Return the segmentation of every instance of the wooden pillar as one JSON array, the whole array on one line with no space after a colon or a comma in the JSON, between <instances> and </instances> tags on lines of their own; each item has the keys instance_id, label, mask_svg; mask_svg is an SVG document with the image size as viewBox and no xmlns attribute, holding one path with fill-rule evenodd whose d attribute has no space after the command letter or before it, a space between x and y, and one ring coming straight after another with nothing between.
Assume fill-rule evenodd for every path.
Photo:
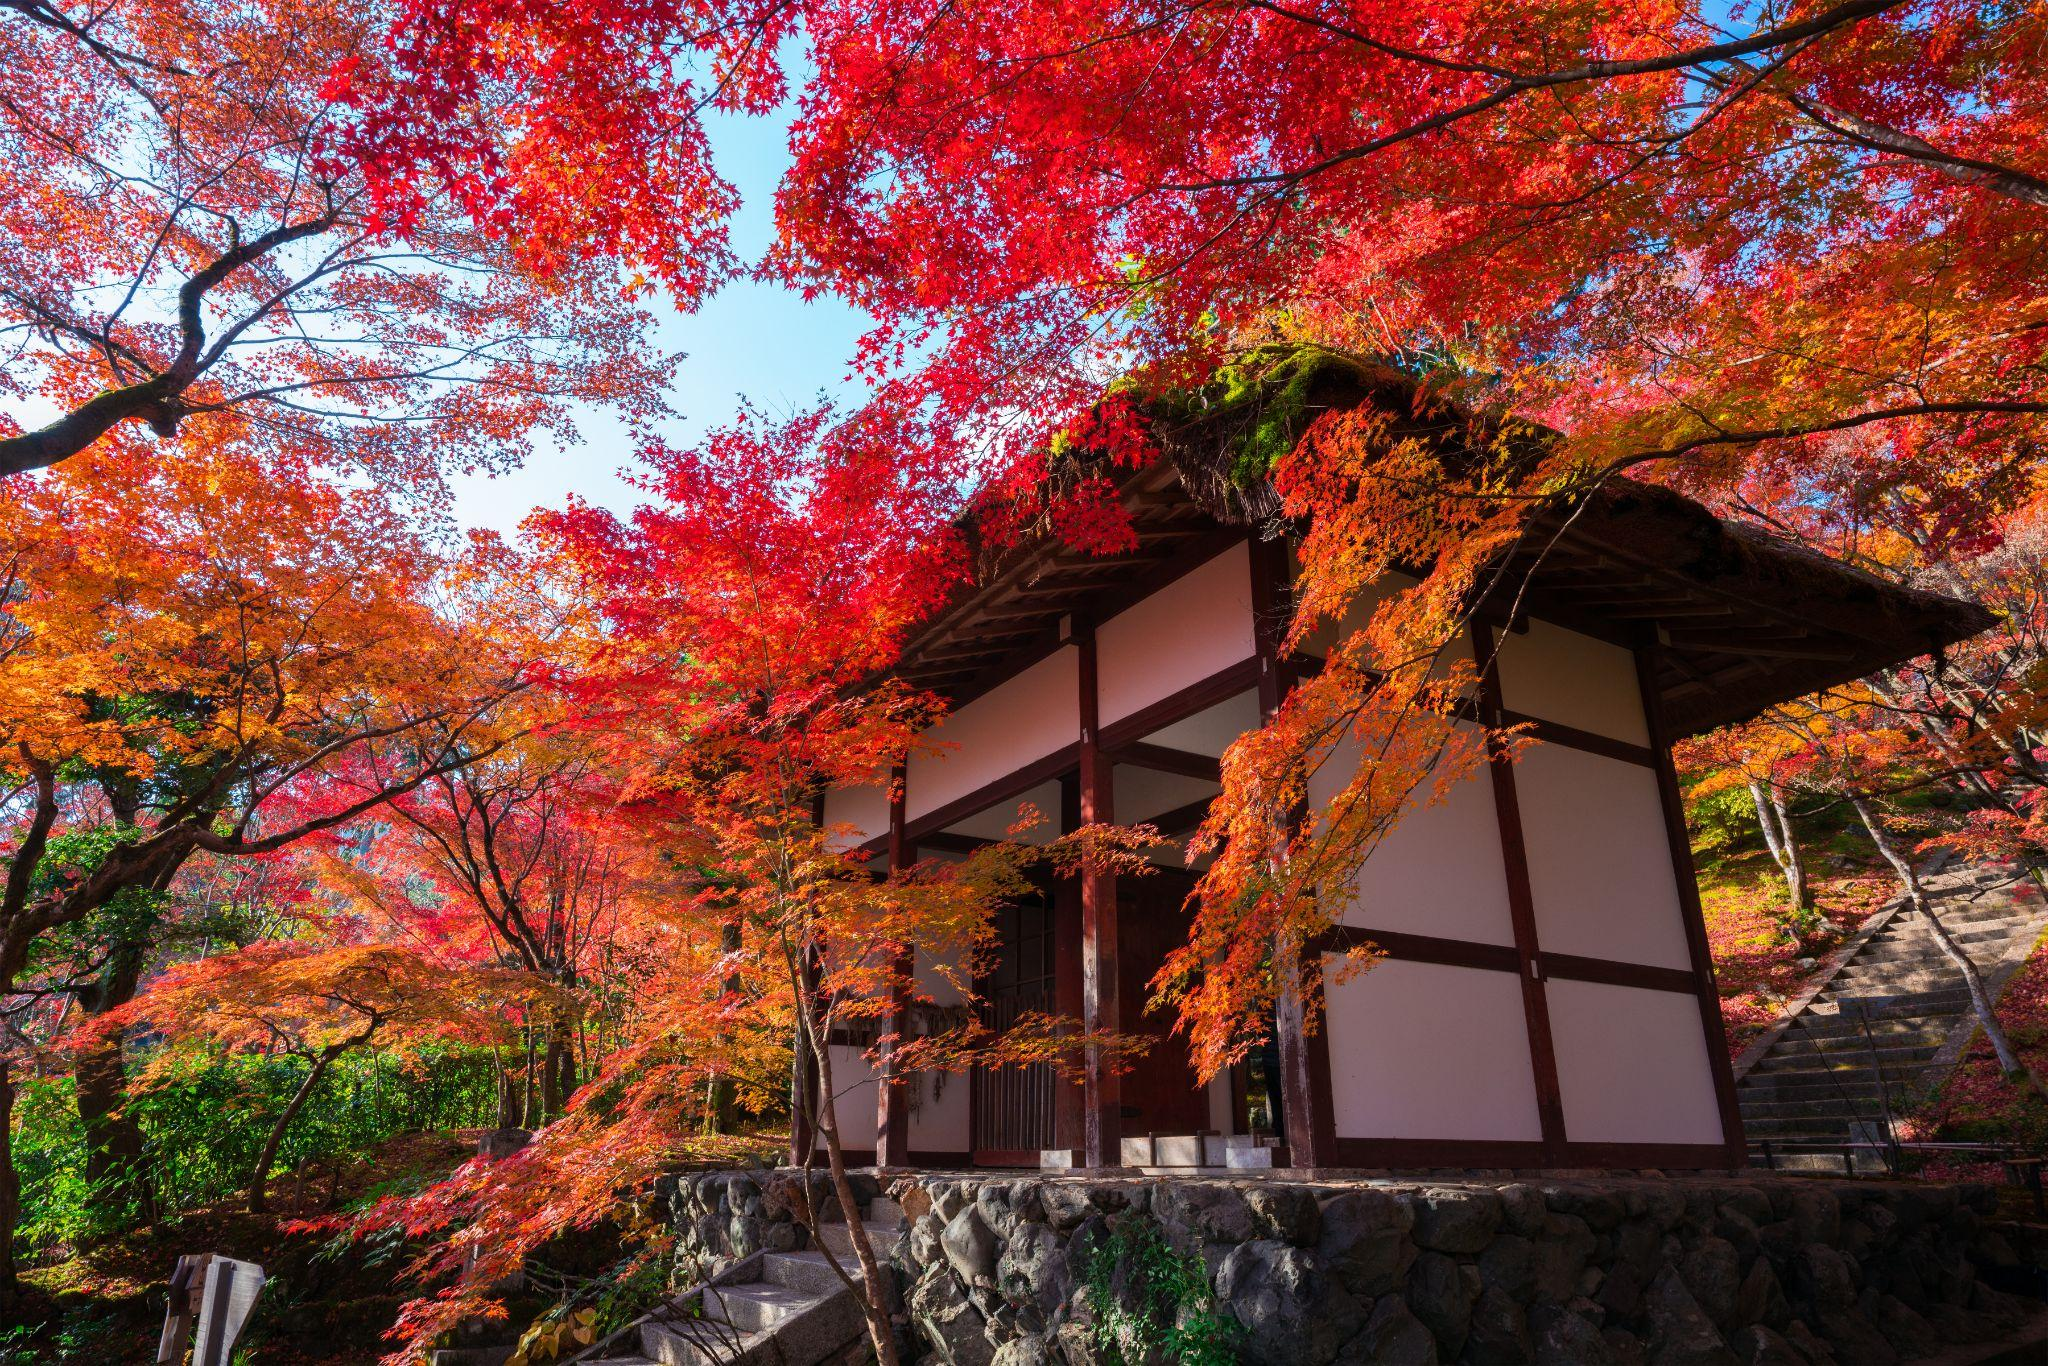
<instances>
[{"instance_id":1,"label":"wooden pillar","mask_svg":"<svg viewBox=\"0 0 2048 1366\"><path fill-rule=\"evenodd\" d=\"M1482 624L1472 628L1472 647L1480 672L1479 720L1489 731L1487 746L1512 927L1518 957L1525 1018L1543 1144L1549 1163L1561 1163L1566 1139L1553 1038L1548 1014L1546 989L1542 979L1527 853L1521 821L1513 758L1506 745L1495 738L1504 720L1493 627Z\"/></svg>"},{"instance_id":2,"label":"wooden pillar","mask_svg":"<svg viewBox=\"0 0 2048 1366\"><path fill-rule=\"evenodd\" d=\"M1303 954L1320 952L1319 945L1275 944L1273 968L1278 983L1274 1024L1281 1083L1281 1108L1291 1166L1306 1168L1335 1166L1334 1116L1327 1035L1300 990ZM1282 648L1291 617L1287 540L1253 538L1249 543L1251 605L1259 670L1257 686L1261 723L1271 720L1295 681L1291 665ZM1291 836L1304 815L1298 811L1290 814L1286 835Z\"/></svg>"},{"instance_id":3,"label":"wooden pillar","mask_svg":"<svg viewBox=\"0 0 2048 1366\"><path fill-rule=\"evenodd\" d=\"M1085 1018L1082 911L1082 891L1078 878L1060 877L1053 884L1054 1014L1064 1019L1078 1021ZM1054 1101L1054 1146L1075 1154L1084 1153L1086 1093L1084 1081L1062 1077L1057 1080ZM1078 771L1061 777L1060 833L1066 834L1080 828L1080 787Z\"/></svg>"},{"instance_id":4,"label":"wooden pillar","mask_svg":"<svg viewBox=\"0 0 2048 1366\"><path fill-rule=\"evenodd\" d=\"M1082 1019L1090 1032L1120 1031L1117 881L1111 872L1083 872L1080 881ZM1091 626L1077 631L1080 726L1078 774L1078 814L1082 825L1113 823L1113 765L1099 743L1097 642ZM1121 1166L1121 1078L1093 1047L1085 1058L1082 1130L1084 1161L1091 1168Z\"/></svg>"},{"instance_id":5,"label":"wooden pillar","mask_svg":"<svg viewBox=\"0 0 2048 1366\"><path fill-rule=\"evenodd\" d=\"M1671 739L1663 714L1655 667L1657 646L1635 651L1639 687L1655 766L1661 810L1671 854L1702 1025L1713 1074L1728 1166L1747 1167L1747 1147L1729 1053L1724 1044L1726 1036L1680 792L1670 752Z\"/></svg>"},{"instance_id":6,"label":"wooden pillar","mask_svg":"<svg viewBox=\"0 0 2048 1366\"><path fill-rule=\"evenodd\" d=\"M910 1109L905 1091L905 1080L895 1074L892 1047L884 1053L877 1092L877 1124L876 1165L894 1168L908 1165ZM889 872L894 875L908 867L916 856L905 836L905 766L899 763L893 768L891 776L887 855ZM902 1038L909 1028L908 978L915 965L910 947L899 946L893 967L898 984L894 989L893 1008L885 1020L886 1031Z\"/></svg>"}]
</instances>

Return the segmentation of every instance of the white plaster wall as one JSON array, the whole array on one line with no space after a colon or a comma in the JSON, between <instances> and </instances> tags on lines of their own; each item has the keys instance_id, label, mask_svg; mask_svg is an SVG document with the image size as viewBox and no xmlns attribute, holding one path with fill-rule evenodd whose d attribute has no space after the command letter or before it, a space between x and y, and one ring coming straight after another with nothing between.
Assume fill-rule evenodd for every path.
<instances>
[{"instance_id":1,"label":"white plaster wall","mask_svg":"<svg viewBox=\"0 0 2048 1366\"><path fill-rule=\"evenodd\" d=\"M1255 688L1236 695L1179 721L1160 728L1143 737L1148 742L1186 751L1220 758L1226 748L1243 734L1259 727L1260 721L1257 693Z\"/></svg>"},{"instance_id":2,"label":"white plaster wall","mask_svg":"<svg viewBox=\"0 0 2048 1366\"><path fill-rule=\"evenodd\" d=\"M1026 791L1014 798L1004 800L946 827L947 832L987 839L1010 839L1009 831L1021 818L1021 807L1028 802L1037 809L1041 822L1015 837L1018 842L1026 844L1045 844L1060 834L1061 794L1059 781L1051 780Z\"/></svg>"},{"instance_id":3,"label":"white plaster wall","mask_svg":"<svg viewBox=\"0 0 2048 1366\"><path fill-rule=\"evenodd\" d=\"M1357 881L1357 897L1342 915L1344 924L1510 946L1514 942L1500 834L1490 778L1483 767L1453 786L1445 801L1432 807L1414 803L1367 859ZM1311 777L1308 788L1311 810L1320 810L1355 772L1357 749L1346 744Z\"/></svg>"},{"instance_id":4,"label":"white plaster wall","mask_svg":"<svg viewBox=\"0 0 2048 1366\"><path fill-rule=\"evenodd\" d=\"M1567 1139L1577 1142L1717 1144L1723 1137L1709 1053L1696 998L1688 994L1552 978L1546 986Z\"/></svg>"},{"instance_id":5,"label":"white plaster wall","mask_svg":"<svg viewBox=\"0 0 2048 1366\"><path fill-rule=\"evenodd\" d=\"M1533 621L1526 632L1501 635L1497 653L1503 704L1511 710L1634 744L1650 743L1634 656L1626 649L1541 621Z\"/></svg>"},{"instance_id":6,"label":"white plaster wall","mask_svg":"<svg viewBox=\"0 0 2048 1366\"><path fill-rule=\"evenodd\" d=\"M906 819L914 819L1012 773L1030 763L1079 740L1079 706L1076 650L1066 646L948 716L927 735L942 744L936 753L913 752L908 763L906 783Z\"/></svg>"},{"instance_id":7,"label":"white plaster wall","mask_svg":"<svg viewBox=\"0 0 2048 1366\"><path fill-rule=\"evenodd\" d=\"M1654 773L1647 767L1561 746L1537 744L1524 751L1515 766L1518 800L1528 860L1539 948L1548 951L1683 969L1691 967L1677 882Z\"/></svg>"},{"instance_id":8,"label":"white plaster wall","mask_svg":"<svg viewBox=\"0 0 2048 1366\"><path fill-rule=\"evenodd\" d=\"M1221 1134L1228 1135L1239 1131L1232 1108L1230 1074L1226 1071L1213 1078L1206 1089L1208 1108L1208 1127Z\"/></svg>"},{"instance_id":9,"label":"white plaster wall","mask_svg":"<svg viewBox=\"0 0 2048 1366\"><path fill-rule=\"evenodd\" d=\"M948 952L942 955L942 961L934 961L931 951L921 951L914 956L913 977L918 993L929 998L936 1005L942 1007L959 1004L963 998L960 986L948 975L947 968L960 960L958 952Z\"/></svg>"},{"instance_id":10,"label":"white plaster wall","mask_svg":"<svg viewBox=\"0 0 2048 1366\"><path fill-rule=\"evenodd\" d=\"M858 1149L874 1149L877 1144L878 1094L875 1073L860 1048L842 1044L827 1044L833 1072L834 1114L845 1146Z\"/></svg>"},{"instance_id":11,"label":"white plaster wall","mask_svg":"<svg viewBox=\"0 0 2048 1366\"><path fill-rule=\"evenodd\" d=\"M1446 1139L1533 1140L1542 1137L1519 980L1514 974L1391 959L1326 991L1335 1132L1339 1137ZM1325 959L1326 969L1341 961L1332 956Z\"/></svg>"},{"instance_id":12,"label":"white plaster wall","mask_svg":"<svg viewBox=\"0 0 2048 1366\"><path fill-rule=\"evenodd\" d=\"M851 838L843 834L831 836L830 842L835 849L853 848L888 832L889 805L887 784L835 789L827 791L824 804L824 823L827 829L843 824L853 827Z\"/></svg>"},{"instance_id":13,"label":"white plaster wall","mask_svg":"<svg viewBox=\"0 0 2048 1366\"><path fill-rule=\"evenodd\" d=\"M1249 550L1241 541L1097 627L1099 719L1107 725L1186 686L1251 657L1256 650L1251 607Z\"/></svg>"},{"instance_id":14,"label":"white plaster wall","mask_svg":"<svg viewBox=\"0 0 2048 1366\"><path fill-rule=\"evenodd\" d=\"M969 1104L970 1077L963 1072L940 1075L917 1074L913 1084L918 1089L917 1104L910 1117L909 1146L913 1152L967 1152L972 1146ZM935 1087L939 1087L941 1093L934 1097Z\"/></svg>"},{"instance_id":15,"label":"white plaster wall","mask_svg":"<svg viewBox=\"0 0 2048 1366\"><path fill-rule=\"evenodd\" d=\"M1324 659L1335 644L1369 622L1371 616L1383 602L1418 582L1414 577L1398 573L1390 573L1363 590L1353 602L1351 608L1339 619L1324 622L1304 639L1300 647L1301 652ZM1297 576L1301 573L1298 555L1290 553L1290 567Z\"/></svg>"},{"instance_id":16,"label":"white plaster wall","mask_svg":"<svg viewBox=\"0 0 2048 1366\"><path fill-rule=\"evenodd\" d=\"M1206 780L1129 765L1117 765L1112 774L1114 815L1119 823L1135 824L1217 794L1221 786Z\"/></svg>"}]
</instances>

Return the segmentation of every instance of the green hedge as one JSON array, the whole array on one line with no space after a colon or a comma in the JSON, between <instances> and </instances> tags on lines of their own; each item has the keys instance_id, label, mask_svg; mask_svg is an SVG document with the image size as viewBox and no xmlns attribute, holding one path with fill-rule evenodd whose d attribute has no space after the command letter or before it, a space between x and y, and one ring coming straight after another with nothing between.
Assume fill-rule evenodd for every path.
<instances>
[{"instance_id":1,"label":"green hedge","mask_svg":"<svg viewBox=\"0 0 2048 1366\"><path fill-rule=\"evenodd\" d=\"M244 1188L269 1127L304 1078L305 1065L290 1058L235 1057L188 1067L165 1085L130 1101L142 1127L158 1208L175 1211L234 1196ZM285 1136L272 1173L289 1173L306 1162L354 1155L400 1133L490 1126L496 1120L495 1072L489 1052L442 1051L408 1061L385 1055L355 1055L336 1060ZM28 1257L131 1224L138 1212L86 1186L82 1134L69 1078L25 1080L15 1110L14 1158L23 1193L17 1250Z\"/></svg>"}]
</instances>

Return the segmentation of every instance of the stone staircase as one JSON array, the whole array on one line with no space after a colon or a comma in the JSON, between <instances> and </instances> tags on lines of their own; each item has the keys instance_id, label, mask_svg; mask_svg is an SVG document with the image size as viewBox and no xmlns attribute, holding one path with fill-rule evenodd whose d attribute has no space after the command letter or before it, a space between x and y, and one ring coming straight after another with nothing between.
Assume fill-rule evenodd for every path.
<instances>
[{"instance_id":1,"label":"stone staircase","mask_svg":"<svg viewBox=\"0 0 2048 1366\"><path fill-rule=\"evenodd\" d=\"M1959 971L1934 941L1923 916L1900 901L1877 911L1830 960L1814 987L1736 1062L1737 1094L1754 1161L1765 1162L1760 1145L1770 1143L1772 1165L1850 1165L1839 1145L1884 1140L1890 1120L1959 1060L1977 1027ZM1922 877L1933 911L1977 966L1994 998L2048 925L2048 911L2017 870L1952 863L1932 866ZM1832 1146L1838 1150L1819 1162L1801 1159L1799 1149Z\"/></svg>"},{"instance_id":2,"label":"stone staircase","mask_svg":"<svg viewBox=\"0 0 2048 1366\"><path fill-rule=\"evenodd\" d=\"M761 1253L744 1259L703 1285L685 1293L573 1361L608 1366L835 1366L869 1359L864 1313L857 1295L842 1282L822 1250ZM888 1259L901 1236L902 1211L893 1201L878 1198L871 1202L862 1219L878 1259ZM858 1274L850 1227L842 1221L821 1226L821 1242L857 1280Z\"/></svg>"}]
</instances>

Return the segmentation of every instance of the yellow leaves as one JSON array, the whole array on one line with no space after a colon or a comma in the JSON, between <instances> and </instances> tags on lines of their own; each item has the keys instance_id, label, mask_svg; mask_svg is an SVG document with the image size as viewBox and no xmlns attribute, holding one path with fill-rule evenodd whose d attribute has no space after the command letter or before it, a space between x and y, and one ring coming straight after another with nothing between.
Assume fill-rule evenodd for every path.
<instances>
[{"instance_id":1,"label":"yellow leaves","mask_svg":"<svg viewBox=\"0 0 2048 1366\"><path fill-rule=\"evenodd\" d=\"M153 1055L142 1075L155 1079L176 1066L179 1049L268 1050L281 1047L300 1052L440 1037L485 1044L510 1039L510 1016L517 1010L574 1011L573 997L529 974L509 969L449 966L404 947L376 944L322 949L268 942L255 947L175 966L133 1003L89 1026L94 1031L124 1028L145 1020L165 1034L172 1046Z\"/></svg>"},{"instance_id":2,"label":"yellow leaves","mask_svg":"<svg viewBox=\"0 0 2048 1366\"><path fill-rule=\"evenodd\" d=\"M593 1307L586 1307L565 1313L551 1312L529 1327L521 1337L513 1353L506 1361L505 1366L546 1366L578 1350L591 1346L596 1340L597 1310Z\"/></svg>"}]
</instances>

